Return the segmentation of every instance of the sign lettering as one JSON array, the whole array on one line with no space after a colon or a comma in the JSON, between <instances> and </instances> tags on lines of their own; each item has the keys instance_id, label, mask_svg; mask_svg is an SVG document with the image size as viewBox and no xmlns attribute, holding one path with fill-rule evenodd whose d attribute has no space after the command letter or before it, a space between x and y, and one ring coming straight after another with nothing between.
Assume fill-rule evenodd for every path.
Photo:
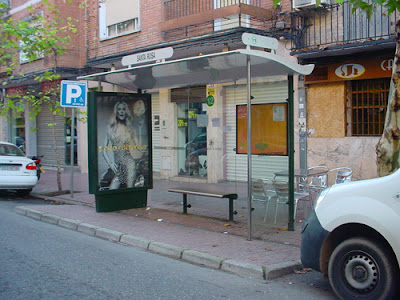
<instances>
[{"instance_id":1,"label":"sign lettering","mask_svg":"<svg viewBox=\"0 0 400 300\"><path fill-rule=\"evenodd\" d=\"M173 48L171 47L167 47L169 48L165 48L157 49L152 51L144 52L126 56L123 57L121 62L123 66L129 66L138 64L143 63L169 58L173 56Z\"/></svg>"},{"instance_id":2,"label":"sign lettering","mask_svg":"<svg viewBox=\"0 0 400 300\"><path fill-rule=\"evenodd\" d=\"M335 73L338 77L348 79L355 78L360 76L365 72L365 68L362 65L358 64L344 64L346 65L339 66L335 71Z\"/></svg>"},{"instance_id":3,"label":"sign lettering","mask_svg":"<svg viewBox=\"0 0 400 300\"><path fill-rule=\"evenodd\" d=\"M382 70L387 71L392 71L393 65L393 61L394 63L393 59L387 59L389 60L384 60L381 62L381 66Z\"/></svg>"}]
</instances>

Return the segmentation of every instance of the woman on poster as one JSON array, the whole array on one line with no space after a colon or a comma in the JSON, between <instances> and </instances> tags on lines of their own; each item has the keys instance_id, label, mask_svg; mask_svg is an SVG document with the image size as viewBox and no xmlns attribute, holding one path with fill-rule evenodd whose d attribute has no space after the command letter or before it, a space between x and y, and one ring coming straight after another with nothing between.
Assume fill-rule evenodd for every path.
<instances>
[{"instance_id":1,"label":"woman on poster","mask_svg":"<svg viewBox=\"0 0 400 300\"><path fill-rule=\"evenodd\" d=\"M132 115L126 102L122 101L118 101L114 106L112 115L107 130L104 144L106 149L110 151L103 151L103 155L105 160L114 173L115 175L110 184L109 189L117 189L121 187L131 188L134 187L136 176L136 159L141 157L142 153L134 148L138 145L137 140L132 123ZM111 158L109 153L113 152L113 161Z\"/></svg>"}]
</instances>

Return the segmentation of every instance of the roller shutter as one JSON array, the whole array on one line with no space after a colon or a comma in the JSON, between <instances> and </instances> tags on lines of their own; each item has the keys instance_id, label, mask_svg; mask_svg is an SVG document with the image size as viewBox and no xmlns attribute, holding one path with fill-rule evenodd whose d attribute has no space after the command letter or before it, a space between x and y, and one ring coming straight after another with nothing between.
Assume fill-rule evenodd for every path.
<instances>
[{"instance_id":1,"label":"roller shutter","mask_svg":"<svg viewBox=\"0 0 400 300\"><path fill-rule=\"evenodd\" d=\"M42 110L37 117L37 141L38 155L43 155L42 163L44 166L55 167L57 166L56 154L53 145L53 137L52 128L47 125L53 123L53 122L50 110L46 107L43 107ZM56 121L57 125L55 125L57 144L58 150L60 155L61 165L65 167L65 117L56 116Z\"/></svg>"}]
</instances>

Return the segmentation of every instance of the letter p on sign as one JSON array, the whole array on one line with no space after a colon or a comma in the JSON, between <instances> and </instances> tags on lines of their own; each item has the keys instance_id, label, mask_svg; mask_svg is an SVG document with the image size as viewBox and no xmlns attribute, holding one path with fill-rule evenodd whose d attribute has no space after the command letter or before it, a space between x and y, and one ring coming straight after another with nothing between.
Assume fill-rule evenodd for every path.
<instances>
[{"instance_id":1,"label":"letter p on sign","mask_svg":"<svg viewBox=\"0 0 400 300\"><path fill-rule=\"evenodd\" d=\"M61 83L60 105L64 107L85 107L86 105L87 87L87 83L85 82L73 81L69 81L63 80Z\"/></svg>"},{"instance_id":2,"label":"letter p on sign","mask_svg":"<svg viewBox=\"0 0 400 300\"><path fill-rule=\"evenodd\" d=\"M66 103L69 104L73 103L72 102L72 98L78 98L82 93L81 89L79 87L71 85L67 85L66 99Z\"/></svg>"}]
</instances>

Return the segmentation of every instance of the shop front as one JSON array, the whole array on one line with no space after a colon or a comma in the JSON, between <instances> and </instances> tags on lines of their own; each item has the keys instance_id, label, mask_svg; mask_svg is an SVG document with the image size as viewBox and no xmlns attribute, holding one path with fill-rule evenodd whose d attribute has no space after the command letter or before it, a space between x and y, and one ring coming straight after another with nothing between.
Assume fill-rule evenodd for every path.
<instances>
[{"instance_id":1,"label":"shop front","mask_svg":"<svg viewBox=\"0 0 400 300\"><path fill-rule=\"evenodd\" d=\"M294 139L293 110L294 74L311 74L314 65L302 66L273 53L252 49L248 48L139 66L81 77L77 79L93 81L92 85L119 86L118 91L135 93L139 91L151 94L153 114L151 118L153 137L153 168L158 170L158 164L155 155L159 161L159 172L155 171L166 186L164 197L171 197L171 207L181 207L181 197L174 198L171 193L167 193L168 188L179 184L188 187L192 186L208 188L212 186L237 194L238 198L235 203L235 209L238 213L238 217L247 220L250 239L252 230L279 225L293 229L294 217ZM288 189L285 203L269 199L267 195L262 199L255 198L252 188L252 181L257 180L273 181L281 171L285 171ZM199 199L194 197L190 200L197 214L211 214L213 205L227 205L223 202L216 203L213 199ZM265 191L274 186L265 185ZM289 207L285 204L289 199Z\"/></svg>"},{"instance_id":2,"label":"shop front","mask_svg":"<svg viewBox=\"0 0 400 300\"><path fill-rule=\"evenodd\" d=\"M42 156L42 163L44 167L53 167L57 166L57 160L54 148L53 138L55 138L59 150L61 165L64 166L70 165L71 145L74 147L75 165L77 165L78 160L78 149L77 126L75 126L75 137L73 143L71 139L70 117L71 113L70 109L64 109L65 116L57 115L53 115L47 105L42 105L40 112L32 119L31 114L32 108L24 101L22 107L12 113L9 117L9 121L5 123L7 133L6 139L16 145L29 156L39 155ZM39 91L44 94L59 84L60 80L53 82L42 82L41 85L33 85L12 87L6 89L6 97L17 103L21 103L20 100L23 96L34 95Z\"/></svg>"},{"instance_id":3,"label":"shop front","mask_svg":"<svg viewBox=\"0 0 400 300\"><path fill-rule=\"evenodd\" d=\"M390 79L392 74L393 58L389 54L367 59L343 58L331 64L323 64L317 65L313 73L304 78L307 85L307 95L308 159L309 165L317 165L324 164L330 168L342 166L347 166L353 168L353 178L358 179L368 179L377 177L376 168L376 154L375 147L383 131L386 113L388 97L390 90Z\"/></svg>"}]
</instances>

